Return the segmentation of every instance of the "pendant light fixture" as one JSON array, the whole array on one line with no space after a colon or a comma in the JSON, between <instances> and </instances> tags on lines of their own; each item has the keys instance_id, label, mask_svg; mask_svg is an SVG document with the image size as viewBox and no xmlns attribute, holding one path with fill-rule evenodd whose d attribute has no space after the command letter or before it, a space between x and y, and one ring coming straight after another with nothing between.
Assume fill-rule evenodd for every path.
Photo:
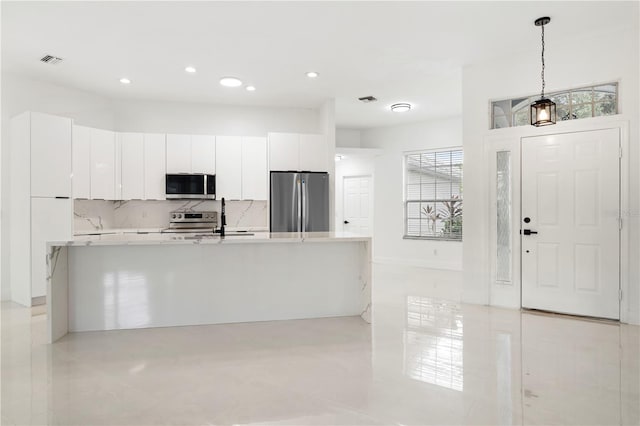
<instances>
[{"instance_id":1,"label":"pendant light fixture","mask_svg":"<svg viewBox=\"0 0 640 426\"><path fill-rule=\"evenodd\" d=\"M556 123L556 104L544 96L545 82L544 71L545 73L545 64L544 53L545 49L544 32L544 26L550 22L550 17L542 17L535 20L535 25L541 27L542 37L542 46L541 63L542 61L541 75L542 83L541 98L531 104L531 124L537 127L554 124Z\"/></svg>"}]
</instances>

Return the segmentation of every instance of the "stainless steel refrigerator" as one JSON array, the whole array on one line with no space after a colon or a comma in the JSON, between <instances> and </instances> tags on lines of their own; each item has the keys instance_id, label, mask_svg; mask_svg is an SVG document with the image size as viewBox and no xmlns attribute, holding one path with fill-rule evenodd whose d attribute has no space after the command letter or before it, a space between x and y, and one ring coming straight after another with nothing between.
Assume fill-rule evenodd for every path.
<instances>
[{"instance_id":1,"label":"stainless steel refrigerator","mask_svg":"<svg viewBox=\"0 0 640 426\"><path fill-rule=\"evenodd\" d=\"M272 171L270 175L270 232L314 232L329 231L329 174L322 172L288 172Z\"/></svg>"}]
</instances>

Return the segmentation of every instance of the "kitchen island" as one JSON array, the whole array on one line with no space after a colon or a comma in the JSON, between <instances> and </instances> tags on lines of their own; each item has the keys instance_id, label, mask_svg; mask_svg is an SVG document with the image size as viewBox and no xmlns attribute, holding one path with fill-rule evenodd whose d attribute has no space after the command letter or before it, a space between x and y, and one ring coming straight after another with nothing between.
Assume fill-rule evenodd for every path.
<instances>
[{"instance_id":1,"label":"kitchen island","mask_svg":"<svg viewBox=\"0 0 640 426\"><path fill-rule=\"evenodd\" d=\"M264 233L228 236L177 234L119 234L79 236L70 241L50 242L48 246L47 300L49 341L54 342L70 332L229 323L359 315L369 323L371 316L371 238L348 233L325 232L311 233Z\"/></svg>"}]
</instances>

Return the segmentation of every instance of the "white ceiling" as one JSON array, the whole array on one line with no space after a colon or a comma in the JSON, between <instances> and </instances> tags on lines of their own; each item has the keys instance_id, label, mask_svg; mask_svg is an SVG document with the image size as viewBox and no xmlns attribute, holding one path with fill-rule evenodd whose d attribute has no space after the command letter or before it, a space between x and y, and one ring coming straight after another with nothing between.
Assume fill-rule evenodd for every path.
<instances>
[{"instance_id":1,"label":"white ceiling","mask_svg":"<svg viewBox=\"0 0 640 426\"><path fill-rule=\"evenodd\" d=\"M2 1L2 69L120 99L127 98L248 105L300 107L316 108L329 98L336 98L336 118L339 127L360 128L383 126L461 114L462 66L515 52L539 50L540 31L532 22L539 16L549 15L553 18L546 35L551 49L553 40L630 24L634 2L517 2L143 2L10 2ZM218 79L227 75L236 76L258 88L256 92L220 87ZM416 107L407 114L390 113L387 108L394 102L410 102ZM38 59L46 54L61 56L65 61L55 66L41 64ZM356 98L374 94L380 101L364 105ZM303 75L310 70L319 71L320 78L311 80ZM186 65L194 65L199 71L193 75L183 72ZM126 75L133 83L125 87L117 81Z\"/></svg>"}]
</instances>

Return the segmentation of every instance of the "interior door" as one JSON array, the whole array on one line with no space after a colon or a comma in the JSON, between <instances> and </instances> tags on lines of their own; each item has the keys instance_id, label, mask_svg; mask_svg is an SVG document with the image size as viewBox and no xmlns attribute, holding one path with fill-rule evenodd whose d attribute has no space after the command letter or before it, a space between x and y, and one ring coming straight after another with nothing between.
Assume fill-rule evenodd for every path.
<instances>
[{"instance_id":1,"label":"interior door","mask_svg":"<svg viewBox=\"0 0 640 426\"><path fill-rule=\"evenodd\" d=\"M595 131L522 138L522 220L521 224L522 242L522 307L580 315L619 319L619 269L620 143L619 129L607 129Z\"/></svg>"},{"instance_id":2,"label":"interior door","mask_svg":"<svg viewBox=\"0 0 640 426\"><path fill-rule=\"evenodd\" d=\"M358 177L345 177L343 182L344 204L344 214L343 227L344 231L352 232L364 235L371 235L370 202L370 190L371 176L360 176Z\"/></svg>"}]
</instances>

